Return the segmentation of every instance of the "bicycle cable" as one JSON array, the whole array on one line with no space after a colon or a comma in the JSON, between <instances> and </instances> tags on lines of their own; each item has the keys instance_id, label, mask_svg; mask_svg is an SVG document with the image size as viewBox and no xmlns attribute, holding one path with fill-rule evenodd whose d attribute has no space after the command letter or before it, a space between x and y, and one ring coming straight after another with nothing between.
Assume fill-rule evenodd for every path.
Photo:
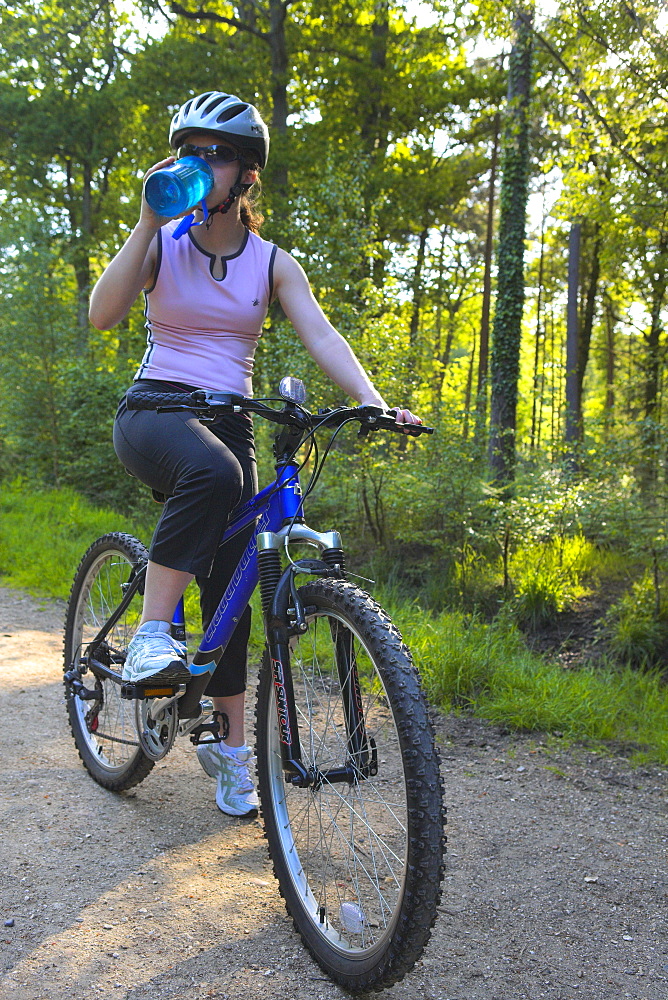
<instances>
[{"instance_id":1,"label":"bicycle cable","mask_svg":"<svg viewBox=\"0 0 668 1000\"><path fill-rule=\"evenodd\" d=\"M316 470L318 461L317 454L318 450L315 433L331 419L331 415L348 408L341 406L329 411L315 424L308 431L301 439L287 459L286 463L292 461L300 448L311 438L311 443L305 457L298 466L295 474L299 474L308 462L314 445L316 449ZM302 507L304 498L312 490L311 478L295 515L290 525L292 526ZM266 495L268 499L281 487L282 483L276 482ZM306 418L312 419L313 415L298 404L294 404ZM260 413L259 415L271 421L270 417ZM325 461L328 449L321 461ZM336 429L335 436L343 425ZM356 418L349 418L350 422ZM272 397L265 397L271 400Z\"/></svg>"},{"instance_id":2,"label":"bicycle cable","mask_svg":"<svg viewBox=\"0 0 668 1000\"><path fill-rule=\"evenodd\" d=\"M321 458L319 458L316 440L314 436L315 431L331 417L331 413L312 428L310 433L316 452L316 457L314 470L304 491L296 511L288 527L284 540L284 550L287 558L291 565L295 564L288 551L289 537L297 518L303 510L303 505L306 499L315 487L323 469L330 451L337 436L346 424L354 422L357 418L351 417L346 419L334 431Z\"/></svg>"}]
</instances>

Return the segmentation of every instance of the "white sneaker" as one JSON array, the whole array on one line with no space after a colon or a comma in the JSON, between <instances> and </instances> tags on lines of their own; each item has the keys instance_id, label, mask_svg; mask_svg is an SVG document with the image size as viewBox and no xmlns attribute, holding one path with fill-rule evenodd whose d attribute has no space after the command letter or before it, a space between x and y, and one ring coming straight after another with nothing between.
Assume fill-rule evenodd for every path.
<instances>
[{"instance_id":1,"label":"white sneaker","mask_svg":"<svg viewBox=\"0 0 668 1000\"><path fill-rule=\"evenodd\" d=\"M259 802L249 771L249 766L256 760L250 749L230 751L219 750L219 744L204 744L197 747L197 757L206 774L217 779L216 804L221 811L231 816L251 816L257 814Z\"/></svg>"},{"instance_id":2,"label":"white sneaker","mask_svg":"<svg viewBox=\"0 0 668 1000\"><path fill-rule=\"evenodd\" d=\"M138 684L148 681L179 685L186 683L192 678L186 663L186 646L172 637L170 633L156 630L143 631L143 625L128 645L126 659L122 673L122 681Z\"/></svg>"}]
</instances>

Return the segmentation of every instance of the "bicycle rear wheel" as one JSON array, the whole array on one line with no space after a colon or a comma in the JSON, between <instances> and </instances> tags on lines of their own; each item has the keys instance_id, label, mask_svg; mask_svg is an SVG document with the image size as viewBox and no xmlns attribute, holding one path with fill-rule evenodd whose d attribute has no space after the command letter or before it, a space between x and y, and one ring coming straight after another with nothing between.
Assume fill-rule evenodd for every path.
<instances>
[{"instance_id":1,"label":"bicycle rear wheel","mask_svg":"<svg viewBox=\"0 0 668 1000\"><path fill-rule=\"evenodd\" d=\"M96 782L108 789L118 791L130 788L142 781L155 764L143 751L137 736L134 702L121 699L120 684L80 660L87 655L88 646L123 599L126 586L147 560L148 554L142 543L129 534L111 533L96 540L85 554L76 572L66 612L64 648L64 667L66 674L73 669L79 672L85 698L79 697L71 684L65 681L67 711L74 740L84 765ZM138 592L119 620L110 630L96 652L96 658L120 677L127 647L140 621L143 599Z\"/></svg>"},{"instance_id":2,"label":"bicycle rear wheel","mask_svg":"<svg viewBox=\"0 0 668 1000\"><path fill-rule=\"evenodd\" d=\"M361 590L346 582L318 580L299 589L309 622L307 634L292 641L291 663L303 763L317 778L308 789L286 784L281 765L279 733L269 655L265 655L260 677L256 717L256 744L261 807L274 870L288 910L306 946L330 977L351 992L379 990L401 980L421 955L435 920L443 872L444 818L442 786L432 728L417 674L401 636L381 608ZM355 776L348 782L329 783L323 773L347 766ZM350 720L357 718L356 731L361 734L366 766L361 768ZM363 725L348 702L352 696L363 709Z\"/></svg>"}]
</instances>

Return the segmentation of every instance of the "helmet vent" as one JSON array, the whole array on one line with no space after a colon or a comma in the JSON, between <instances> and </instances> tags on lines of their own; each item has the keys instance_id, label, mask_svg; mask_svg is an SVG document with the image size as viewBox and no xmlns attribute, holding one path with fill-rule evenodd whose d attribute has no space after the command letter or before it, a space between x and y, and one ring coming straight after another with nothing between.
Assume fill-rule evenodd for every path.
<instances>
[{"instance_id":1,"label":"helmet vent","mask_svg":"<svg viewBox=\"0 0 668 1000\"><path fill-rule=\"evenodd\" d=\"M223 111L217 116L216 121L220 123L228 121L247 110L248 105L239 103Z\"/></svg>"},{"instance_id":2,"label":"helmet vent","mask_svg":"<svg viewBox=\"0 0 668 1000\"><path fill-rule=\"evenodd\" d=\"M206 101L206 100L214 96L214 92L211 91L201 95L198 99L197 97L195 105L195 110L199 110Z\"/></svg>"},{"instance_id":3,"label":"helmet vent","mask_svg":"<svg viewBox=\"0 0 668 1000\"><path fill-rule=\"evenodd\" d=\"M221 104L229 100L229 95L218 95L208 103L204 109L204 113L208 115L214 112L217 107Z\"/></svg>"}]
</instances>

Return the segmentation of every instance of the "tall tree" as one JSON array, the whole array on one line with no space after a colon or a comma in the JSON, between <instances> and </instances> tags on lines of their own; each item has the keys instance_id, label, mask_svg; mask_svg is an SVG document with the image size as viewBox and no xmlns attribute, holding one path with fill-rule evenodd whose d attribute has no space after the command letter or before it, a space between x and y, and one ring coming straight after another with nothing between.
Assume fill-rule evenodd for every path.
<instances>
[{"instance_id":1,"label":"tall tree","mask_svg":"<svg viewBox=\"0 0 668 1000\"><path fill-rule=\"evenodd\" d=\"M110 177L120 167L124 117L120 108L127 108L128 96L126 88L128 57L122 45L129 32L112 5L80 0L68 8L57 2L38 3L33 0L23 0L5 14L0 45L0 117L4 125L0 134L0 177L6 190L41 207L47 229L52 226L66 233L66 255L77 281L77 322L80 349L86 348L88 331L87 308L90 280L90 257L109 208Z\"/></svg>"},{"instance_id":2,"label":"tall tree","mask_svg":"<svg viewBox=\"0 0 668 1000\"><path fill-rule=\"evenodd\" d=\"M491 363L491 418L489 460L494 480L504 485L513 480L515 467L516 422L521 335L524 298L524 257L529 168L528 124L533 42L532 30L533 6L515 5L514 36L509 62L508 79L508 102L503 137L502 170L500 206L497 291L494 318Z\"/></svg>"}]
</instances>

